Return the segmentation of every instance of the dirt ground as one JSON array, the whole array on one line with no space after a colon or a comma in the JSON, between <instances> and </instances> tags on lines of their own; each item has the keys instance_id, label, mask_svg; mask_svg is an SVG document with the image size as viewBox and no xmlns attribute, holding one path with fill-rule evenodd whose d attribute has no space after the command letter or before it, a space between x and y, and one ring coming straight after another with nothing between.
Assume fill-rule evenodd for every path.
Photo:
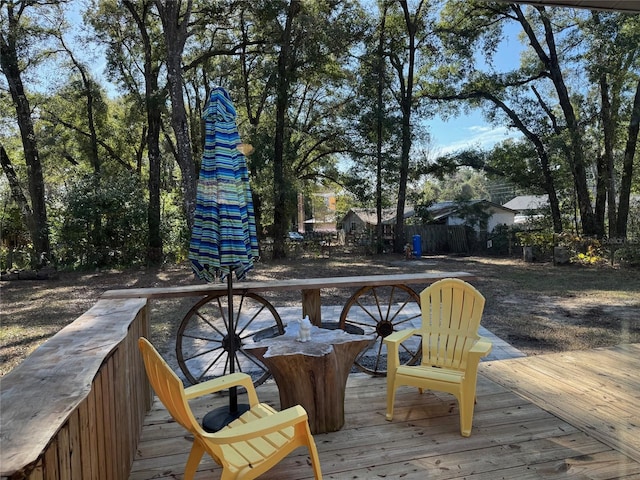
<instances>
[{"instance_id":1,"label":"dirt ground","mask_svg":"<svg viewBox=\"0 0 640 480\"><path fill-rule=\"evenodd\" d=\"M346 250L331 252L329 258L316 253L298 252L295 259L259 262L247 278L252 281L299 278L427 272L465 271L478 276L473 283L487 298L482 325L528 355L532 355L640 342L640 271L619 269L607 266L554 266L548 263L525 263L517 259L436 256L406 261L401 255L366 256ZM203 283L194 277L188 263L156 268L91 272L61 272L55 280L21 280L0 282L0 299L2 314L0 332L0 376L6 374L43 342L92 306L104 291L112 289L143 287L163 287ZM152 340L163 348L172 348L178 324L197 299L153 300L151 309ZM344 305L355 291L346 289L326 289L322 291L322 305ZM300 292L280 292L275 294L264 295L275 307L300 305ZM413 286L418 293L425 286Z\"/></svg>"}]
</instances>

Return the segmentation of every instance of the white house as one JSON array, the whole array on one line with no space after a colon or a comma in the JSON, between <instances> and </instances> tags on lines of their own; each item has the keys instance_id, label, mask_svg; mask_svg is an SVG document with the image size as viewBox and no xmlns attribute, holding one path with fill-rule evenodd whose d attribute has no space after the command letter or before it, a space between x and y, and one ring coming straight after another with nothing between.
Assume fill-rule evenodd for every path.
<instances>
[{"instance_id":1,"label":"white house","mask_svg":"<svg viewBox=\"0 0 640 480\"><path fill-rule=\"evenodd\" d=\"M465 225L473 223L477 232L484 231L491 232L498 224L512 225L517 211L486 200L472 200L465 203L450 201L436 203L428 207L432 224L452 225ZM351 208L340 222L345 233L350 234L367 231L374 231L377 224L376 209L356 208ZM382 211L383 234L390 239L393 235L393 228L395 224L396 214L396 208L389 208ZM486 219L486 228L478 222L472 222L465 212L465 208L478 208ZM404 214L405 220L414 216L415 212L413 207L406 207Z\"/></svg>"},{"instance_id":2,"label":"white house","mask_svg":"<svg viewBox=\"0 0 640 480\"><path fill-rule=\"evenodd\" d=\"M456 225L466 225L471 223L465 212L465 208L479 208L482 214L486 216L486 225L474 222L474 228L477 232L484 231L490 232L494 230L497 225L513 225L515 216L517 212L510 208L485 200L472 200L465 203L450 201L435 203L427 208L432 218L432 223L451 226Z\"/></svg>"}]
</instances>

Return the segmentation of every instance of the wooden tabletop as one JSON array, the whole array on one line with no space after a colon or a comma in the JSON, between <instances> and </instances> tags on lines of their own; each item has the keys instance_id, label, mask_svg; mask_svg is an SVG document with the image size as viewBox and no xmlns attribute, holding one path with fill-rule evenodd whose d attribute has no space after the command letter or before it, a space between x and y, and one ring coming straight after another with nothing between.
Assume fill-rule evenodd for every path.
<instances>
[{"instance_id":1,"label":"wooden tabletop","mask_svg":"<svg viewBox=\"0 0 640 480\"><path fill-rule=\"evenodd\" d=\"M297 340L299 327L298 323L294 321L289 323L285 329L285 334L274 337L264 339L254 344L248 344L243 346L244 350L251 352L261 350L262 354L265 358L290 355L303 355L317 357L323 356L331 353L334 345L350 342L371 342L376 339L374 335L361 335L351 334L341 329L328 329L311 326L311 339L305 343Z\"/></svg>"},{"instance_id":2,"label":"wooden tabletop","mask_svg":"<svg viewBox=\"0 0 640 480\"><path fill-rule=\"evenodd\" d=\"M381 275L373 275L296 279L253 282L233 282L233 289L234 293L286 290L316 290L326 288L332 288L412 284L430 283L445 278L461 278L467 281L475 280L475 276L466 272L426 272L422 273ZM114 290L110 290L103 293L101 298L163 298L210 295L218 292L227 291L227 283L210 284L155 288L137 288Z\"/></svg>"}]
</instances>

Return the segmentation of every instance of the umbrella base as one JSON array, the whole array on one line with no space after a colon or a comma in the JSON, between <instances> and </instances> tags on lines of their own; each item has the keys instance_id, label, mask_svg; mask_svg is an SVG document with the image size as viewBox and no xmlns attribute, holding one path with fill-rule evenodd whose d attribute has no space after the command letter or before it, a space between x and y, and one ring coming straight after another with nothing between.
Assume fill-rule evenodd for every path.
<instances>
[{"instance_id":1,"label":"umbrella base","mask_svg":"<svg viewBox=\"0 0 640 480\"><path fill-rule=\"evenodd\" d=\"M220 430L249 410L250 410L250 406L246 404L238 404L236 412L231 412L229 406L220 407L206 414L203 419L202 424L204 430L210 433L216 432Z\"/></svg>"}]
</instances>

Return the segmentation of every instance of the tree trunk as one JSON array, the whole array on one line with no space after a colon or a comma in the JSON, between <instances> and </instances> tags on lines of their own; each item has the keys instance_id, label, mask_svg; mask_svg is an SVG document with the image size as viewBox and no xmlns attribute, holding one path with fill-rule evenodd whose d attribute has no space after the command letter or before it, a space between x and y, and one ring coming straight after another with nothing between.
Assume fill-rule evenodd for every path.
<instances>
[{"instance_id":1,"label":"tree trunk","mask_svg":"<svg viewBox=\"0 0 640 480\"><path fill-rule=\"evenodd\" d=\"M84 65L77 61L73 54L66 46L63 41L61 41L71 60L80 74L86 98L86 107L90 146L89 150L90 154L90 162L92 166L96 184L96 188L100 190L101 180L101 165L98 147L98 137L95 124L94 105L94 96L92 88L92 81L87 73ZM96 212L92 220L91 243L95 251L98 252L98 263L104 262L103 253L103 235L102 216L100 212Z\"/></svg>"},{"instance_id":2,"label":"tree trunk","mask_svg":"<svg viewBox=\"0 0 640 480\"><path fill-rule=\"evenodd\" d=\"M171 124L176 140L177 162L180 167L182 176L183 202L188 229L192 231L196 199L197 175L191 147L188 121L183 93L182 56L187 36L187 31L192 5L192 0L188 0L184 13L181 18L180 6L181 2L167 0L163 6L162 0L156 0L155 4L159 12L163 26L166 48L168 85L172 108L171 113Z\"/></svg>"},{"instance_id":3,"label":"tree trunk","mask_svg":"<svg viewBox=\"0 0 640 480\"><path fill-rule=\"evenodd\" d=\"M406 188L408 176L409 156L411 145L411 127L410 122L411 118L410 105L407 112L404 111L410 103L410 99L408 97L404 102L402 125L402 147L400 163L400 176L398 190L398 195L396 213L396 220L394 236L394 252L401 253L404 251L405 242L404 223L404 211L406 199Z\"/></svg>"},{"instance_id":4,"label":"tree trunk","mask_svg":"<svg viewBox=\"0 0 640 480\"><path fill-rule=\"evenodd\" d=\"M24 152L27 169L29 196L31 203L32 221L24 221L29 227L35 255L32 263L39 265L50 256L50 247L44 183L42 168L38 151L29 102L25 94L17 55L16 38L18 30L18 19L9 15L9 24L7 37L0 36L0 64L5 75L16 111Z\"/></svg>"},{"instance_id":5,"label":"tree trunk","mask_svg":"<svg viewBox=\"0 0 640 480\"><path fill-rule=\"evenodd\" d=\"M567 125L571 142L572 157L570 161L581 218L583 234L588 235L602 235L603 231L598 229L598 225L592 208L587 180L584 153L582 146L583 137L560 67L555 46L555 40L551 24L543 8L539 9L545 29L545 39L551 55L547 57L545 63L551 75Z\"/></svg>"},{"instance_id":6,"label":"tree trunk","mask_svg":"<svg viewBox=\"0 0 640 480\"><path fill-rule=\"evenodd\" d=\"M582 230L584 235L600 235L604 232L599 231L591 203L587 180L584 153L582 146L583 136L573 108L560 66L556 50L553 28L544 7L535 7L539 14L544 27L545 43L548 49L548 54L537 39L535 31L525 17L519 5L511 5L515 13L539 59L545 66L548 71L558 96L560 106L565 119L570 140L570 155L568 159L574 181L574 185L581 217Z\"/></svg>"},{"instance_id":7,"label":"tree trunk","mask_svg":"<svg viewBox=\"0 0 640 480\"><path fill-rule=\"evenodd\" d=\"M0 164L5 175L8 181L13 200L17 203L25 223L30 232L33 228L33 215L27 199L24 194L12 163L3 145L0 143Z\"/></svg>"},{"instance_id":8,"label":"tree trunk","mask_svg":"<svg viewBox=\"0 0 640 480\"><path fill-rule=\"evenodd\" d=\"M612 107L609 92L609 86L606 74L602 73L599 80L601 103L601 118L603 133L604 150L602 153L602 158L598 160L597 168L598 178L596 189L596 203L595 214L598 222L604 225L605 211L605 206L607 204L609 236L613 238L616 227L616 195L614 161L614 144L615 128Z\"/></svg>"},{"instance_id":9,"label":"tree trunk","mask_svg":"<svg viewBox=\"0 0 640 480\"><path fill-rule=\"evenodd\" d=\"M629 123L628 130L627 141L624 156L622 178L620 183L616 235L617 237L626 238L627 232L627 223L629 212L630 195L633 176L633 162L636 152L640 127L640 80L636 88L631 116Z\"/></svg>"},{"instance_id":10,"label":"tree trunk","mask_svg":"<svg viewBox=\"0 0 640 480\"><path fill-rule=\"evenodd\" d=\"M147 137L147 143L149 162L149 177L148 181L149 197L149 202L147 214L148 228L148 244L147 259L150 263L155 264L160 263L163 258L163 241L161 233L160 183L161 171L161 157L160 153L159 140L161 128L161 114L159 109L157 100L160 95L157 90L152 90L152 94L146 93L147 116L149 124L149 129Z\"/></svg>"},{"instance_id":11,"label":"tree trunk","mask_svg":"<svg viewBox=\"0 0 640 480\"><path fill-rule=\"evenodd\" d=\"M409 164L409 158L412 140L411 118L413 102L413 92L415 61L416 50L415 39L417 29L416 20L411 17L407 1L399 1L403 11L409 40L408 51L409 58L405 88L403 93L401 102L402 118L402 144L400 164L400 173L396 214L396 220L394 236L394 252L401 253L404 251L405 242L404 221L404 210L405 206ZM415 13L415 19L420 15L421 3ZM403 72L399 69L398 74L401 80Z\"/></svg>"},{"instance_id":12,"label":"tree trunk","mask_svg":"<svg viewBox=\"0 0 640 480\"><path fill-rule=\"evenodd\" d=\"M146 140L149 160L149 176L148 180L149 200L147 213L148 231L147 261L152 264L161 263L163 256L163 242L161 231L160 186L161 166L161 158L159 141L162 124L161 113L161 107L164 97L159 90L158 86L159 64L153 60L152 44L147 29L146 23L150 2L144 2L143 7L143 14L139 15L133 2L128 0L123 3L135 20L143 40L145 61L144 67L145 75L145 106L147 115L148 129Z\"/></svg>"},{"instance_id":13,"label":"tree trunk","mask_svg":"<svg viewBox=\"0 0 640 480\"><path fill-rule=\"evenodd\" d=\"M274 230L273 259L286 257L284 240L288 227L287 204L286 200L287 194L287 182L285 174L285 131L287 127L287 111L289 103L289 91L292 60L291 55L291 42L293 26L293 22L301 7L299 0L292 0L287 13L285 28L282 34L277 69L276 104L276 118L273 165L274 211Z\"/></svg>"},{"instance_id":14,"label":"tree trunk","mask_svg":"<svg viewBox=\"0 0 640 480\"><path fill-rule=\"evenodd\" d=\"M383 96L385 85L385 80L384 75L385 69L384 46L387 5L385 1L381 17L380 33L377 54L378 69L377 96L377 112L376 135L377 139L376 148L376 214L377 221L376 228L376 240L375 251L379 254L383 252L383 235L382 212L382 182L383 148L383 129L384 105Z\"/></svg>"},{"instance_id":15,"label":"tree trunk","mask_svg":"<svg viewBox=\"0 0 640 480\"><path fill-rule=\"evenodd\" d=\"M359 353L372 344L373 338L368 335L349 334L339 329L331 330L311 326L311 339L305 342L297 341L299 328L290 324L285 334L260 341L245 348L249 353L265 364L276 381L280 396L280 408L284 409L294 405L303 405L309 416L309 423L312 433L325 433L339 430L344 424L344 398L347 379L354 362Z\"/></svg>"}]
</instances>

